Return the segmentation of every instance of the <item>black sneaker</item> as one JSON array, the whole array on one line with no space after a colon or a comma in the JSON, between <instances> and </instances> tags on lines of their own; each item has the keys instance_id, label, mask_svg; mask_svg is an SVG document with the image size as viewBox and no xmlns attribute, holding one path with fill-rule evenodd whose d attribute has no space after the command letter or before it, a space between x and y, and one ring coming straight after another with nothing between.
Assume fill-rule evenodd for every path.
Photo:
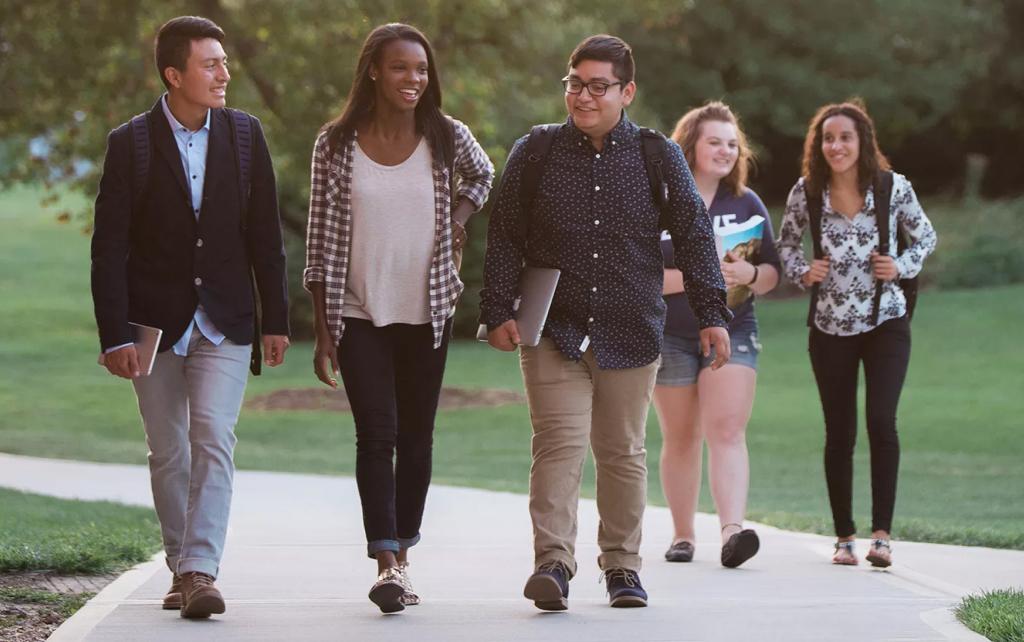
<instances>
[{"instance_id":1,"label":"black sneaker","mask_svg":"<svg viewBox=\"0 0 1024 642\"><path fill-rule=\"evenodd\" d=\"M610 606L619 608L638 607L646 607L648 595L641 585L637 571L620 568L612 568L604 570L604 577L609 598Z\"/></svg>"},{"instance_id":2,"label":"black sneaker","mask_svg":"<svg viewBox=\"0 0 1024 642\"><path fill-rule=\"evenodd\" d=\"M533 600L536 607L546 611L562 611L568 608L568 596L569 588L568 583L571 575L567 566L558 560L541 565L538 569L528 580L524 588L524 596L528 599Z\"/></svg>"}]
</instances>

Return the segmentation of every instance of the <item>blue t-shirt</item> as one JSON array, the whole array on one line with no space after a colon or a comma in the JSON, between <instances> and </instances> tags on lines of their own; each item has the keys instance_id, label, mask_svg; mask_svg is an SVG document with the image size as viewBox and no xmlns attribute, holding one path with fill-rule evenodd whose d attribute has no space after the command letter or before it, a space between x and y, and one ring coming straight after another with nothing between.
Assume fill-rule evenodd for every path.
<instances>
[{"instance_id":1,"label":"blue t-shirt","mask_svg":"<svg viewBox=\"0 0 1024 642\"><path fill-rule=\"evenodd\" d=\"M737 197L726 185L720 185L708 211L715 230L723 226L742 223L754 216L764 217L763 231L759 248L746 260L755 265L765 263L772 264L781 275L781 263L775 248L770 218L766 208L756 193L749 189ZM664 296L667 308L665 333L684 338L695 339L699 337L699 324L691 309L685 292ZM754 314L754 298L749 289L745 289L751 296L744 296L744 292L729 288L730 300L737 295L744 299L731 309L735 316L729 325L730 331L751 319ZM675 268L673 245L670 239L662 237L661 246L666 268Z\"/></svg>"}]
</instances>

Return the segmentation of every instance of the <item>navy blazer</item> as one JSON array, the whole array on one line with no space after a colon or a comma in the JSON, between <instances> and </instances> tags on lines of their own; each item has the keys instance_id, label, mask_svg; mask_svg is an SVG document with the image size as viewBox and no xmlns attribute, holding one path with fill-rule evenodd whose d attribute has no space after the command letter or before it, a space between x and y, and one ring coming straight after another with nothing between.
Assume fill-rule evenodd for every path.
<instances>
[{"instance_id":1,"label":"navy blazer","mask_svg":"<svg viewBox=\"0 0 1024 642\"><path fill-rule=\"evenodd\" d=\"M261 306L263 334L288 335L286 263L272 162L259 121L253 117L251 188L246 230L242 229L240 188L229 114L223 109L212 110L203 196L197 221L176 143L159 100L149 113L151 151L148 186L138 204L133 204L133 146L128 122L111 131L97 197L92 245L92 294L102 350L132 341L128 321L162 328L160 352L168 349L181 338L200 302L216 327L233 343L250 344L254 337L254 299L249 268L254 272Z\"/></svg>"}]
</instances>

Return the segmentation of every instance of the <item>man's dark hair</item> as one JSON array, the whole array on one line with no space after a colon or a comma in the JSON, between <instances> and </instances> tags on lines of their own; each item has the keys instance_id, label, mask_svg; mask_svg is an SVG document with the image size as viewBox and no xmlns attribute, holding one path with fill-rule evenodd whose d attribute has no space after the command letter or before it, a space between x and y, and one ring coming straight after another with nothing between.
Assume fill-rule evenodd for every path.
<instances>
[{"instance_id":1,"label":"man's dark hair","mask_svg":"<svg viewBox=\"0 0 1024 642\"><path fill-rule=\"evenodd\" d=\"M181 16L171 19L162 25L157 34L154 43L154 54L156 66L162 82L170 89L170 85L163 71L169 66L182 71L186 69L187 61L191 51L191 41L212 38L222 43L225 38L225 33L217 24L206 18L195 16Z\"/></svg>"},{"instance_id":2,"label":"man's dark hair","mask_svg":"<svg viewBox=\"0 0 1024 642\"><path fill-rule=\"evenodd\" d=\"M615 76L626 85L634 79L635 67L631 47L624 41L617 37L605 34L601 34L588 37L579 44L571 54L568 66L570 70L585 60L591 60L612 63Z\"/></svg>"}]
</instances>

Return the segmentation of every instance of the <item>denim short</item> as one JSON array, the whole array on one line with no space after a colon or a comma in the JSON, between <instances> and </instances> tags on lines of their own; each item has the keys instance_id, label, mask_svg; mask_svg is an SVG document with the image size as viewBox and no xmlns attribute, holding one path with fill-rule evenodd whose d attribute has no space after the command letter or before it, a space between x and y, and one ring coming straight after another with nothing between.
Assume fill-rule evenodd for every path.
<instances>
[{"instance_id":1,"label":"denim short","mask_svg":"<svg viewBox=\"0 0 1024 642\"><path fill-rule=\"evenodd\" d=\"M700 352L700 339L691 339L670 335L664 335L661 364L657 374L656 385L673 386L681 386L694 385L697 381L700 370L709 366L714 360L710 357L704 357ZM730 327L731 357L727 364L744 366L757 370L758 353L763 349L758 339L756 318L751 316L735 327Z\"/></svg>"}]
</instances>

